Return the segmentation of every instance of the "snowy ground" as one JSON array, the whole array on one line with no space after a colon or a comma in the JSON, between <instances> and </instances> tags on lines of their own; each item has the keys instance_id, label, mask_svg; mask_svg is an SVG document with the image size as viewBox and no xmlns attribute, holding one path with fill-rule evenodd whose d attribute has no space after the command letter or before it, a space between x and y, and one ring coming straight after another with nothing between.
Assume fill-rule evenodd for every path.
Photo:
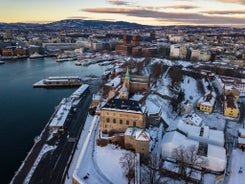
<instances>
[{"instance_id":1,"label":"snowy ground","mask_svg":"<svg viewBox=\"0 0 245 184\"><path fill-rule=\"evenodd\" d=\"M125 176L123 175L123 171L120 164L120 158L124 155L122 154L127 152L127 151L115 146L115 145L110 144L105 147L102 147L96 146L95 157L96 155L96 161L98 166L101 170L104 175L113 183L127 184L127 180Z\"/></svg>"},{"instance_id":2,"label":"snowy ground","mask_svg":"<svg viewBox=\"0 0 245 184\"><path fill-rule=\"evenodd\" d=\"M244 184L245 182L245 152L239 149L234 149L231 156L231 164L229 170L228 168L229 174L228 179L223 182L225 184L227 182L229 184ZM238 171L241 170L241 172Z\"/></svg>"},{"instance_id":3,"label":"snowy ground","mask_svg":"<svg viewBox=\"0 0 245 184\"><path fill-rule=\"evenodd\" d=\"M117 183L123 184L128 182L123 175L123 171L120 164L119 160L123 153L128 152L125 150L123 150L113 145L108 145L104 147L100 147L96 145L96 138L98 137L99 123L99 119L96 115L93 119L92 116L88 116L87 120L86 122L78 144L77 150L74 157L66 179L66 184L72 184L72 176L74 176L74 172L76 173L76 177L79 178L80 182L88 184Z\"/></svg>"},{"instance_id":4,"label":"snowy ground","mask_svg":"<svg viewBox=\"0 0 245 184\"><path fill-rule=\"evenodd\" d=\"M184 79L182 83L181 84L181 89L184 91L185 95L185 100L187 100L192 103L196 103L197 100L201 97L202 97L202 93L201 95L197 87L197 81L193 78L188 76L184 76L183 79Z\"/></svg>"}]
</instances>

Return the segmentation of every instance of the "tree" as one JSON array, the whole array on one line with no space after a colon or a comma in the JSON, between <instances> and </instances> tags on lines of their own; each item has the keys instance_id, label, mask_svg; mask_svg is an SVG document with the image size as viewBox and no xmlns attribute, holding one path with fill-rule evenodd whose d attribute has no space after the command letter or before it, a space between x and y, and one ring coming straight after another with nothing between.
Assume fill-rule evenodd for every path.
<instances>
[{"instance_id":1,"label":"tree","mask_svg":"<svg viewBox=\"0 0 245 184\"><path fill-rule=\"evenodd\" d=\"M202 168L206 166L208 162L207 161L203 156L199 155L198 156L198 151L196 147L193 145L185 148L184 146L179 146L179 147L174 149L172 153L173 158L177 161L177 164L179 169L179 173L185 181L186 184L187 184L191 177L194 171L198 170L202 170Z\"/></svg>"},{"instance_id":2,"label":"tree","mask_svg":"<svg viewBox=\"0 0 245 184\"><path fill-rule=\"evenodd\" d=\"M158 159L157 158L156 154L152 154L148 157L150 158L146 160L144 164L145 164L145 167L142 167L142 169L144 173L142 175L142 184L146 184L150 183L153 184L157 184L161 183L160 180L161 179L160 170L162 163L161 158L160 160Z\"/></svg>"},{"instance_id":3,"label":"tree","mask_svg":"<svg viewBox=\"0 0 245 184\"><path fill-rule=\"evenodd\" d=\"M128 184L130 184L131 180L135 177L135 156L133 152L126 152L128 153L124 153L122 157L120 159L120 163L124 171L124 175L126 176L128 180Z\"/></svg>"}]
</instances>

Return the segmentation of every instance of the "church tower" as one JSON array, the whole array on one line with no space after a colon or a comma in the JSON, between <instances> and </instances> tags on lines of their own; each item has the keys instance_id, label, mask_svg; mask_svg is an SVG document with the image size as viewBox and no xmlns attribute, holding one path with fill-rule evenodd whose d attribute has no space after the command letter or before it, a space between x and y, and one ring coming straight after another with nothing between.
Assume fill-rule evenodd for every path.
<instances>
[{"instance_id":1,"label":"church tower","mask_svg":"<svg viewBox=\"0 0 245 184\"><path fill-rule=\"evenodd\" d=\"M124 83L128 90L129 92L130 90L130 76L128 66L126 72L125 76Z\"/></svg>"}]
</instances>

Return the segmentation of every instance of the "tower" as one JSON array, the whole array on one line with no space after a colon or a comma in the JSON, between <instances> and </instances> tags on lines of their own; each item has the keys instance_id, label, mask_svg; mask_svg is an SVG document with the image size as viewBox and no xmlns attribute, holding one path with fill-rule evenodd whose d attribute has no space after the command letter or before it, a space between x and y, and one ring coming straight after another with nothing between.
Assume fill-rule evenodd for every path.
<instances>
[{"instance_id":1,"label":"tower","mask_svg":"<svg viewBox=\"0 0 245 184\"><path fill-rule=\"evenodd\" d=\"M130 91L130 76L128 66L126 72L125 76L124 83L128 90Z\"/></svg>"}]
</instances>

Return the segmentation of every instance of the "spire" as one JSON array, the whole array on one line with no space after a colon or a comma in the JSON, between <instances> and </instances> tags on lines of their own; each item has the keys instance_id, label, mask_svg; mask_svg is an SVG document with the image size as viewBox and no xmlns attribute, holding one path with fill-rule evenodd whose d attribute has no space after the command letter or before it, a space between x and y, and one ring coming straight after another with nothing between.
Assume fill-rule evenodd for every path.
<instances>
[{"instance_id":1,"label":"spire","mask_svg":"<svg viewBox=\"0 0 245 184\"><path fill-rule=\"evenodd\" d=\"M130 80L130 76L128 66L127 68L125 76L125 80L126 79Z\"/></svg>"}]
</instances>

